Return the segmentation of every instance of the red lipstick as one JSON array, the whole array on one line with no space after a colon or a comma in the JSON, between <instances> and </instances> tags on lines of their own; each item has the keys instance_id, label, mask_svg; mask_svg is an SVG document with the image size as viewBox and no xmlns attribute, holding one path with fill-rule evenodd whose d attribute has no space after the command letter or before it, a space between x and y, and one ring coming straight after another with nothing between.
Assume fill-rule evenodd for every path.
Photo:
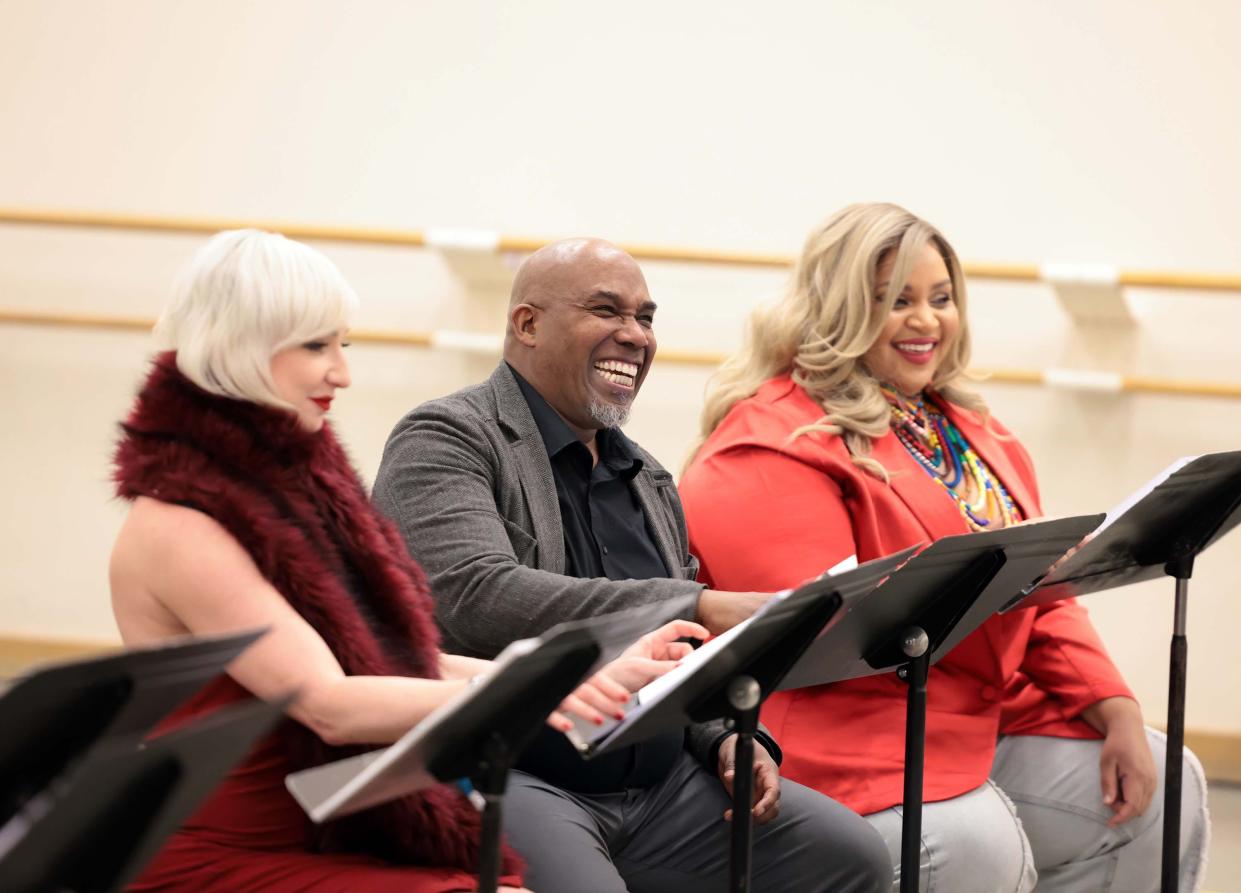
<instances>
[{"instance_id":1,"label":"red lipstick","mask_svg":"<svg viewBox=\"0 0 1241 893\"><path fill-rule=\"evenodd\" d=\"M907 361L919 365L930 363L934 358L938 344L937 339L925 338L916 338L914 339L904 339L893 344L894 349ZM904 347L913 349L902 349Z\"/></svg>"}]
</instances>

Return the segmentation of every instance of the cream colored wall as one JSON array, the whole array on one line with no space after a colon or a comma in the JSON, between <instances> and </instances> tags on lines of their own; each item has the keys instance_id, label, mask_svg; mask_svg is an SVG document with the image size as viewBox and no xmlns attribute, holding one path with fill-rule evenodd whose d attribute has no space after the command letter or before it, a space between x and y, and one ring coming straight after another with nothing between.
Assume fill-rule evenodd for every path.
<instances>
[{"instance_id":1,"label":"cream colored wall","mask_svg":"<svg viewBox=\"0 0 1241 893\"><path fill-rule=\"evenodd\" d=\"M1097 261L1130 267L1241 270L1241 63L1222 36L1241 32L1241 6L1231 2L985 4L813 3L660 3L624 4L429 2L61 2L0 0L0 205L243 217L396 227L463 226L551 236L587 233L625 240L793 253L809 226L849 200L894 199L940 224L967 259ZM108 450L151 346L144 335L0 326L0 493L0 633L112 638L105 560L124 509L108 499ZM993 384L982 389L1037 459L1049 513L1102 510L1177 456L1238 446L1241 407L1220 399L1080 394ZM1136 293L1137 326L1128 333L1087 331L1069 321L1045 289L976 283L972 291L978 366L1039 368L1055 365L1235 382L1241 296ZM174 272L198 238L0 226L0 307L154 316ZM438 351L355 346L355 389L339 402L337 426L369 479L390 425L410 406L481 377L491 362ZM436 252L323 245L364 295L360 327L418 329L480 325L481 312ZM1241 703L1233 694L1239 536L1203 557L1192 588L1189 725L1241 733ZM783 273L647 264L664 347L723 349L736 344L746 309L780 288ZM1170 584L1095 596L1089 605L1112 651L1154 719L1163 714ZM631 432L674 467L692 438L706 370L661 364L648 379Z\"/></svg>"}]
</instances>

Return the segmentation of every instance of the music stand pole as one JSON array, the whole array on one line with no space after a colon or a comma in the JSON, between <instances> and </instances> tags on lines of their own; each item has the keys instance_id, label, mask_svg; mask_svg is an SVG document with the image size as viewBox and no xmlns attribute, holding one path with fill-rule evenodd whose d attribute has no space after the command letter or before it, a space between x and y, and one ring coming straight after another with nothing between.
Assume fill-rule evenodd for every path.
<instances>
[{"instance_id":1,"label":"music stand pole","mask_svg":"<svg viewBox=\"0 0 1241 893\"><path fill-rule=\"evenodd\" d=\"M927 689L930 661L929 637L921 627L911 627L902 635L901 650L912 660L896 671L908 684L906 718L900 889L901 893L918 893L920 874L921 826L922 816Z\"/></svg>"},{"instance_id":2,"label":"music stand pole","mask_svg":"<svg viewBox=\"0 0 1241 893\"><path fill-rule=\"evenodd\" d=\"M729 890L733 893L750 893L751 870L753 818L751 805L754 785L754 735L757 729L759 710L762 701L760 685L752 676L740 675L733 679L727 686L727 699L731 712L730 721L737 735L734 759L733 798L730 861L730 879Z\"/></svg>"},{"instance_id":3,"label":"music stand pole","mask_svg":"<svg viewBox=\"0 0 1241 893\"><path fill-rule=\"evenodd\" d=\"M511 762L511 757L505 738L493 732L484 750L485 757L474 783L475 789L482 795L485 805L482 814L479 860L479 893L497 893L501 858L501 836L504 794Z\"/></svg>"},{"instance_id":4,"label":"music stand pole","mask_svg":"<svg viewBox=\"0 0 1241 893\"><path fill-rule=\"evenodd\" d=\"M1170 650L1169 683L1161 876L1161 893L1175 893L1179 888L1181 804L1187 669L1187 640L1186 631L1188 584L1192 573L1193 555L1170 562L1166 565L1167 573L1175 578L1175 604L1174 627Z\"/></svg>"}]
</instances>

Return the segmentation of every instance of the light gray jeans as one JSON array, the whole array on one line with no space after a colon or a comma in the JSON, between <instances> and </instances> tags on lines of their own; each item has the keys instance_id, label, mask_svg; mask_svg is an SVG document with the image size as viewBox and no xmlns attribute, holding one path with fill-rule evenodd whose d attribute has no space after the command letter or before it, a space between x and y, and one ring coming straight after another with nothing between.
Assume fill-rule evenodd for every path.
<instances>
[{"instance_id":1,"label":"light gray jeans","mask_svg":"<svg viewBox=\"0 0 1241 893\"><path fill-rule=\"evenodd\" d=\"M1147 812L1114 829L1106 826L1112 812L1102 803L1099 773L1100 741L1030 736L1006 736L999 741L990 779L981 787L953 799L924 805L919 887L922 893L1026 893L1031 890L1082 893L1158 891L1160 878L1165 737L1159 731L1146 730L1159 776L1159 786ZM1187 750L1184 759L1181 826L1180 891L1197 891L1204 878L1209 829L1206 807L1206 781L1198 759ZM896 807L865 816L885 840L898 875L893 890L899 886L901 808Z\"/></svg>"}]
</instances>

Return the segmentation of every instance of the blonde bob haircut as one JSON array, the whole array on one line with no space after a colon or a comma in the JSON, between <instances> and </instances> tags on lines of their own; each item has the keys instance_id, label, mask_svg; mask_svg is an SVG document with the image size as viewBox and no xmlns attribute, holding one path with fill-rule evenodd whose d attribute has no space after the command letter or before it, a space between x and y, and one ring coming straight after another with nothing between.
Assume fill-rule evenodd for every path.
<instances>
[{"instance_id":1,"label":"blonde bob haircut","mask_svg":"<svg viewBox=\"0 0 1241 893\"><path fill-rule=\"evenodd\" d=\"M965 281L957 255L946 239L933 226L894 204L870 203L851 205L838 212L808 236L788 290L776 304L758 309L751 317L743 347L726 361L710 382L701 420L701 436L695 452L738 401L751 397L767 379L787 373L825 410L822 419L792 432L791 439L816 431L840 435L857 465L884 481L888 472L870 455L872 442L888 432L890 412L878 382L864 365L863 356L876 341L924 246L931 243L946 262L960 319L959 331L943 356L929 387L945 399L988 417L983 399L963 384L970 353ZM878 266L888 257L895 257L889 285L881 296L875 293Z\"/></svg>"},{"instance_id":2,"label":"blonde bob haircut","mask_svg":"<svg viewBox=\"0 0 1241 893\"><path fill-rule=\"evenodd\" d=\"M327 337L348 329L357 305L357 297L333 263L314 249L275 233L246 229L221 232L209 239L179 275L172 298L156 324L155 333L164 348L176 351L177 365L182 374L209 393L290 410L294 408L277 395L271 375L272 356L288 347Z\"/></svg>"}]
</instances>

